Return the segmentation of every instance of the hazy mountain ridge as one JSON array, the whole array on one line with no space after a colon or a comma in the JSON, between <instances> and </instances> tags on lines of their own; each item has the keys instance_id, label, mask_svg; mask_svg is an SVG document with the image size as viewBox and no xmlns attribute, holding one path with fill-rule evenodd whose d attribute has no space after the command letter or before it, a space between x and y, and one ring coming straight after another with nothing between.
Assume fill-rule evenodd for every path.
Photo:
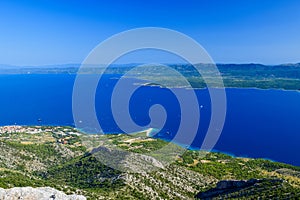
<instances>
[{"instance_id":1,"label":"hazy mountain ridge","mask_svg":"<svg viewBox=\"0 0 300 200\"><path fill-rule=\"evenodd\" d=\"M225 87L250 88L275 89L300 90L300 63L295 64L270 65L254 64L217 64L218 69L223 80ZM128 64L124 65L112 64L104 73L118 76L126 74L126 76L152 82L158 82L170 87L187 87L186 82L183 83L177 75L160 66L154 65L146 65L146 67L140 68L135 72L129 71L140 64ZM6 67L0 66L0 74L4 75L15 74L59 74L76 75L77 73L84 74L99 74L104 72L103 65L96 66L94 65L89 65L79 70L80 64L69 64L65 65L55 65L39 67L15 67L11 66ZM192 87L197 88L206 88L208 80L213 87L222 87L219 82L215 71L211 69L209 64L199 64L195 65L206 72L206 82L201 76L196 69L191 66L193 65L181 64L170 64L169 66L183 75ZM130 72L129 75L125 73Z\"/></svg>"}]
</instances>

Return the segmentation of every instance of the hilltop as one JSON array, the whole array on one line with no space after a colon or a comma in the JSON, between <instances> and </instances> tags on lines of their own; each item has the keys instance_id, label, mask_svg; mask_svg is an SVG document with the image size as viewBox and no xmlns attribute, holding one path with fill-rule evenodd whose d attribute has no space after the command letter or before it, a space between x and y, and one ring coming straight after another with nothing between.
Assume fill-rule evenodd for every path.
<instances>
[{"instance_id":1,"label":"hilltop","mask_svg":"<svg viewBox=\"0 0 300 200\"><path fill-rule=\"evenodd\" d=\"M144 133L133 135L116 134L106 135L86 135L71 127L54 127L40 126L38 127L11 127L1 128L0 139L0 145L2 150L0 154L0 187L5 189L17 187L51 187L69 194L83 195L89 199L181 199L242 198L246 199L259 197L268 198L296 199L300 197L300 168L293 166L261 159L235 158L225 154L188 150L181 154L177 154L182 148L173 144L167 147L172 152L169 158L173 160L172 164L165 165L166 159L153 153L169 144L159 139L150 138ZM110 162L118 162L121 168L112 168L99 161L100 156L106 155L110 155Z\"/></svg>"},{"instance_id":2,"label":"hilltop","mask_svg":"<svg viewBox=\"0 0 300 200\"><path fill-rule=\"evenodd\" d=\"M225 87L232 88L250 88L273 89L300 90L300 63L292 64L270 65L266 65L250 63L251 64L218 64L216 65L222 77ZM13 66L0 65L0 74L60 74L77 75L80 65L81 64L67 64L63 65L30 66L17 67ZM171 87L186 87L186 82L182 82L178 75L167 69L160 66L150 65L142 68L139 68L138 73L130 72L131 77L147 81L157 81ZM189 64L168 64L169 67L177 71L187 79L193 88L206 88L206 83L203 78L193 66ZM116 75L116 76L123 75L135 67L141 64L119 64L111 65L105 72L105 74ZM221 87L216 80L216 73L209 64L196 64L197 68L205 72L206 80L217 87ZM104 64L99 65L90 65L80 70L80 74L98 74L104 72Z\"/></svg>"}]
</instances>

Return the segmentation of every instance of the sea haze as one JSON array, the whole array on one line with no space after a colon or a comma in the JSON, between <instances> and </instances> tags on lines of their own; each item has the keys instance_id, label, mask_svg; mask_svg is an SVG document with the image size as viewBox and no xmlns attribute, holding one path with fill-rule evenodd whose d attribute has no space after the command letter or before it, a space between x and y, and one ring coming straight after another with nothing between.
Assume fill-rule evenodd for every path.
<instances>
[{"instance_id":1,"label":"sea haze","mask_svg":"<svg viewBox=\"0 0 300 200\"><path fill-rule=\"evenodd\" d=\"M296 91L249 89L228 88L226 92L227 96L227 114L225 124L220 138L214 149L240 156L259 158L268 158L273 160L292 164L300 166L300 158L298 154L300 147L299 143L300 139L300 92ZM69 74L19 74L11 75L0 75L0 90L1 94L0 103L0 125L67 125L74 126L72 111L72 93L75 75ZM164 127L157 137L169 140L173 138L179 126L180 120L180 111L179 102L171 92L166 88L142 86L132 96L129 107L132 118L139 126L146 126L150 121L148 113L150 107L155 104L160 104L164 106L168 116ZM103 130L108 133L122 132L114 121L110 107L111 92L117 80L111 75L107 75L100 82L96 96L96 108L99 121ZM196 94L198 98L201 117L199 129L191 148L199 148L209 125L211 115L209 94L206 89L196 89ZM182 89L175 89L183 93L192 92L192 90Z\"/></svg>"}]
</instances>

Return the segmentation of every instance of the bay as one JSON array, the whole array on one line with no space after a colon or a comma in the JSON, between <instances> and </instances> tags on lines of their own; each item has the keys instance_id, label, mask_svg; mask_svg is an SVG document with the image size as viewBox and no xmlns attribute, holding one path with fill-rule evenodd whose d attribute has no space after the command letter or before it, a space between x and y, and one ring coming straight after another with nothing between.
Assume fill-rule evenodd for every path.
<instances>
[{"instance_id":1,"label":"bay","mask_svg":"<svg viewBox=\"0 0 300 200\"><path fill-rule=\"evenodd\" d=\"M265 158L300 166L300 144L300 92L296 91L226 88L227 100L227 110L225 124L220 137L214 149L218 151L226 152L239 156L258 158ZM8 75L0 75L0 125L61 125L74 126L72 111L72 94L75 75L69 74L18 74ZM149 109L152 105L161 104L165 109L168 116L164 128L155 136L163 139L172 140L180 124L180 106L179 102L169 89L160 87L142 86L132 96L129 107L131 116L135 123L141 126L145 126L150 123ZM107 75L100 83L95 99L98 119L104 132L109 133L115 133L122 132L115 121L110 107L111 93L119 75ZM194 149L200 148L210 122L211 109L209 94L205 88L195 90L198 99L201 118L197 135L190 147ZM178 87L178 92L186 93L194 91ZM182 141L174 141L180 143Z\"/></svg>"}]
</instances>

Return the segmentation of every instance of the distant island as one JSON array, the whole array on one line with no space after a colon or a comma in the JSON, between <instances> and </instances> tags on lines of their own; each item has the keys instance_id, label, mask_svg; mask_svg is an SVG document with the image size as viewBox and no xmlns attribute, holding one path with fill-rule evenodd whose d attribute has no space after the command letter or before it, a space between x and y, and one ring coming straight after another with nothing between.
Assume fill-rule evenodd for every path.
<instances>
[{"instance_id":1,"label":"distant island","mask_svg":"<svg viewBox=\"0 0 300 200\"><path fill-rule=\"evenodd\" d=\"M254 64L216 64L219 70L223 79L225 87L250 88L273 89L300 90L300 63L295 64L270 65ZM81 64L69 64L67 65L56 65L36 67L31 66L21 67L0 65L0 74L76 74ZM174 87L181 87L186 86L180 84L177 77L164 70L159 66L152 66L142 68L143 70L141 74L131 74L134 78L138 78L144 80L163 80L167 85L171 85ZM190 64L170 64L169 66L179 72L188 80L192 87L197 88L205 88L206 84L197 71ZM111 65L105 73L110 74L123 75L131 69L139 65L140 64L127 64L121 65ZM91 65L80 71L80 73L87 74L95 74L103 72L103 65L95 66L96 65ZM196 64L196 66L205 69L209 77L213 83L215 74L209 69L210 65L206 64Z\"/></svg>"},{"instance_id":2,"label":"distant island","mask_svg":"<svg viewBox=\"0 0 300 200\"><path fill-rule=\"evenodd\" d=\"M141 160L158 168L153 171L141 173L118 171L101 163L93 152L113 152L114 147L140 155L160 149L169 143L159 139L149 138L144 132L133 135L120 134L98 135L87 135L71 127L55 126L5 126L0 128L0 143L1 149L0 158L0 188L6 189L17 187L50 187L68 194L82 195L89 199L193 199L234 198L255 199L259 197L269 199L275 198L284 199L296 199L300 197L300 168L285 164L262 159L240 158L235 158L222 153L212 153L188 150L182 155L173 155L174 162L169 165L164 166L160 159L140 156ZM86 137L94 142L100 142L107 141L104 146L95 144L95 149L85 146ZM125 166L138 171L139 167L129 162L124 162ZM46 189L56 194L65 195L54 190ZM171 148L182 148L174 144Z\"/></svg>"}]
</instances>

